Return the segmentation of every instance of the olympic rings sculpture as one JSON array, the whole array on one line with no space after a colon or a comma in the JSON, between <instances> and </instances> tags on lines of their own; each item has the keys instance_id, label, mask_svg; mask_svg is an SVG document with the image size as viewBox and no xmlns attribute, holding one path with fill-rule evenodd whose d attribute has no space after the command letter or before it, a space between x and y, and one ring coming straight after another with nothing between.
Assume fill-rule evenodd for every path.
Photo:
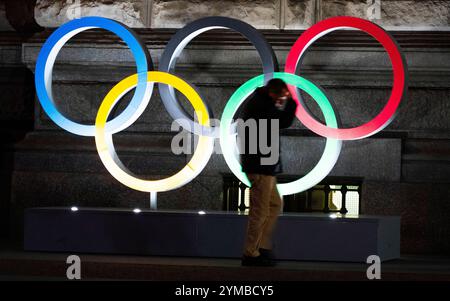
<instances>
[{"instance_id":1,"label":"olympic rings sculpture","mask_svg":"<svg viewBox=\"0 0 450 301\"><path fill-rule=\"evenodd\" d=\"M246 98L271 78L280 78L286 81L294 99L299 104L295 115L307 128L327 139L325 149L318 163L306 176L289 183L284 183L277 186L280 195L288 195L307 190L321 181L331 172L339 157L343 140L355 140L371 136L385 128L394 118L401 101L407 89L407 67L404 57L394 39L379 26L369 21L353 17L334 17L317 23L303 33L294 44L287 57L284 72L279 72L277 59L271 46L262 35L252 26L239 20L225 17L207 17L194 21L178 31L170 40L160 59L159 71L154 71L152 61L147 49L134 32L119 22L101 17L85 17L70 21L53 32L43 45L37 60L35 72L35 83L38 98L45 112L58 126L71 133L83 136L94 136L98 153L102 162L111 175L124 185L136 190L153 193L175 189L186 184L195 178L204 168L212 155L215 139L218 138L226 162L236 177L250 187L249 182L239 163L237 155L236 130L233 123L235 114ZM375 118L363 125L353 128L340 128L339 117L334 107L322 89L308 80L295 74L300 70L302 60L309 46L325 34L342 28L349 28L361 30L369 34L382 44L388 54L393 66L393 88L387 104ZM108 92L100 106L94 125L86 125L75 122L64 116L57 107L52 94L52 71L57 55L67 41L78 33L92 28L101 28L112 32L122 39L131 50L136 60L137 73L122 80ZM171 73L181 52L190 41L201 33L215 28L226 28L239 32L253 44L261 58L263 74L250 79L236 90L228 101L224 109L219 126L213 126L209 123L212 115L210 107L199 95L194 86ZM158 83L159 91L164 105L171 117L183 124L189 125L186 129L199 136L199 142L192 157L186 166L172 176L159 180L143 180L132 174L118 158L112 139L112 135L127 128L139 118L149 103L155 83ZM299 89L307 93L316 101L324 116L326 125L322 124L310 111L299 93ZM115 106L124 95L133 89L134 94L129 104L119 115L108 121L108 117ZM194 121L190 115L185 111L174 93L174 88L183 94L193 106L198 121Z\"/></svg>"}]
</instances>

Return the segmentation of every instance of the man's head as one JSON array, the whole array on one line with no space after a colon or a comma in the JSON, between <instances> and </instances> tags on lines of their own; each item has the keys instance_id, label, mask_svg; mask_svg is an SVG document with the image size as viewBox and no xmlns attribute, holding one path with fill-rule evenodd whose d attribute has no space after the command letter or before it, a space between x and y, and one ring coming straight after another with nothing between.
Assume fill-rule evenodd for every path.
<instances>
[{"instance_id":1,"label":"man's head","mask_svg":"<svg viewBox=\"0 0 450 301\"><path fill-rule=\"evenodd\" d=\"M266 87L270 97L271 97L273 101L277 103L281 103L285 101L290 97L290 93L286 84L283 80L276 78L274 78L267 82Z\"/></svg>"}]
</instances>

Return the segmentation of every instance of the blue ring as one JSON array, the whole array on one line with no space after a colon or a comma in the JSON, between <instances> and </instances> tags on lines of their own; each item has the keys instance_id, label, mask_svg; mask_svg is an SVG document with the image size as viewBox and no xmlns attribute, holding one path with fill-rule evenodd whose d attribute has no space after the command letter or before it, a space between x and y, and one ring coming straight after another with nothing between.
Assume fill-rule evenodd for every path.
<instances>
[{"instance_id":1,"label":"blue ring","mask_svg":"<svg viewBox=\"0 0 450 301\"><path fill-rule=\"evenodd\" d=\"M122 24L107 18L97 17L86 17L73 20L63 25L53 32L44 44L39 54L36 65L35 74L35 81L37 96L46 114L60 127L74 134L85 136L95 136L95 125L84 125L70 120L61 114L57 108L51 96L52 92L47 91L46 87L45 70L47 62L51 53L56 44L67 35L75 31L79 32L93 28L101 28L109 31L115 34L125 42L132 52L136 62L138 78L138 83L134 95L127 108L119 115L107 123L107 131L113 133L121 130L128 126L138 118L140 114L136 115L145 99L147 88L147 70L152 69L152 62L147 50L143 44L135 34L128 28ZM153 85L148 88L152 89Z\"/></svg>"}]
</instances>

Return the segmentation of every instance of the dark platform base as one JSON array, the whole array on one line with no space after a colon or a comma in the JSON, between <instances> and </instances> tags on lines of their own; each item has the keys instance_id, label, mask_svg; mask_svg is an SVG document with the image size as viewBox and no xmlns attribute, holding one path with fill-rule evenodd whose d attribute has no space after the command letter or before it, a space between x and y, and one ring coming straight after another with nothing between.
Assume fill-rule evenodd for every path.
<instances>
[{"instance_id":1,"label":"dark platform base","mask_svg":"<svg viewBox=\"0 0 450 301\"><path fill-rule=\"evenodd\" d=\"M25 211L24 248L28 251L40 251L82 253L129 254L142 255L222 257L237 258L241 257L247 220L247 216L236 213L216 212L207 212L201 215L197 212L175 211L143 211L137 214L131 210L81 208L77 211L72 211L68 208L32 208ZM274 250L278 259L287 260L303 260L365 262L369 255L378 255L383 260L400 258L400 217L375 216L341 217L332 218L328 215L318 214L282 214L279 219L274 239Z\"/></svg>"}]
</instances>

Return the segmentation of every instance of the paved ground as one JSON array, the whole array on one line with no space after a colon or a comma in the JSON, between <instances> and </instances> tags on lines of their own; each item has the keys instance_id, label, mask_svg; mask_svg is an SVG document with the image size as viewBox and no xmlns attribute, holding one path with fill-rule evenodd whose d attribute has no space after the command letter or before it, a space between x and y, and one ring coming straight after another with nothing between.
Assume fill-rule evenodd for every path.
<instances>
[{"instance_id":1,"label":"paved ground","mask_svg":"<svg viewBox=\"0 0 450 301\"><path fill-rule=\"evenodd\" d=\"M82 278L86 280L110 279L127 280L178 280L182 281L195 280L203 281L208 280L226 281L247 280L295 281L302 280L366 280L366 270L369 265L354 263L281 261L276 268L257 268L241 267L238 259L203 258L188 258L104 255L82 254L75 254L80 256L81 260ZM0 247L0 280L66 280L66 257L71 254L53 253L25 252L16 247L3 243ZM450 257L432 256L419 256L405 255L401 259L381 263L381 274L383 280L430 280L450 281Z\"/></svg>"}]
</instances>

